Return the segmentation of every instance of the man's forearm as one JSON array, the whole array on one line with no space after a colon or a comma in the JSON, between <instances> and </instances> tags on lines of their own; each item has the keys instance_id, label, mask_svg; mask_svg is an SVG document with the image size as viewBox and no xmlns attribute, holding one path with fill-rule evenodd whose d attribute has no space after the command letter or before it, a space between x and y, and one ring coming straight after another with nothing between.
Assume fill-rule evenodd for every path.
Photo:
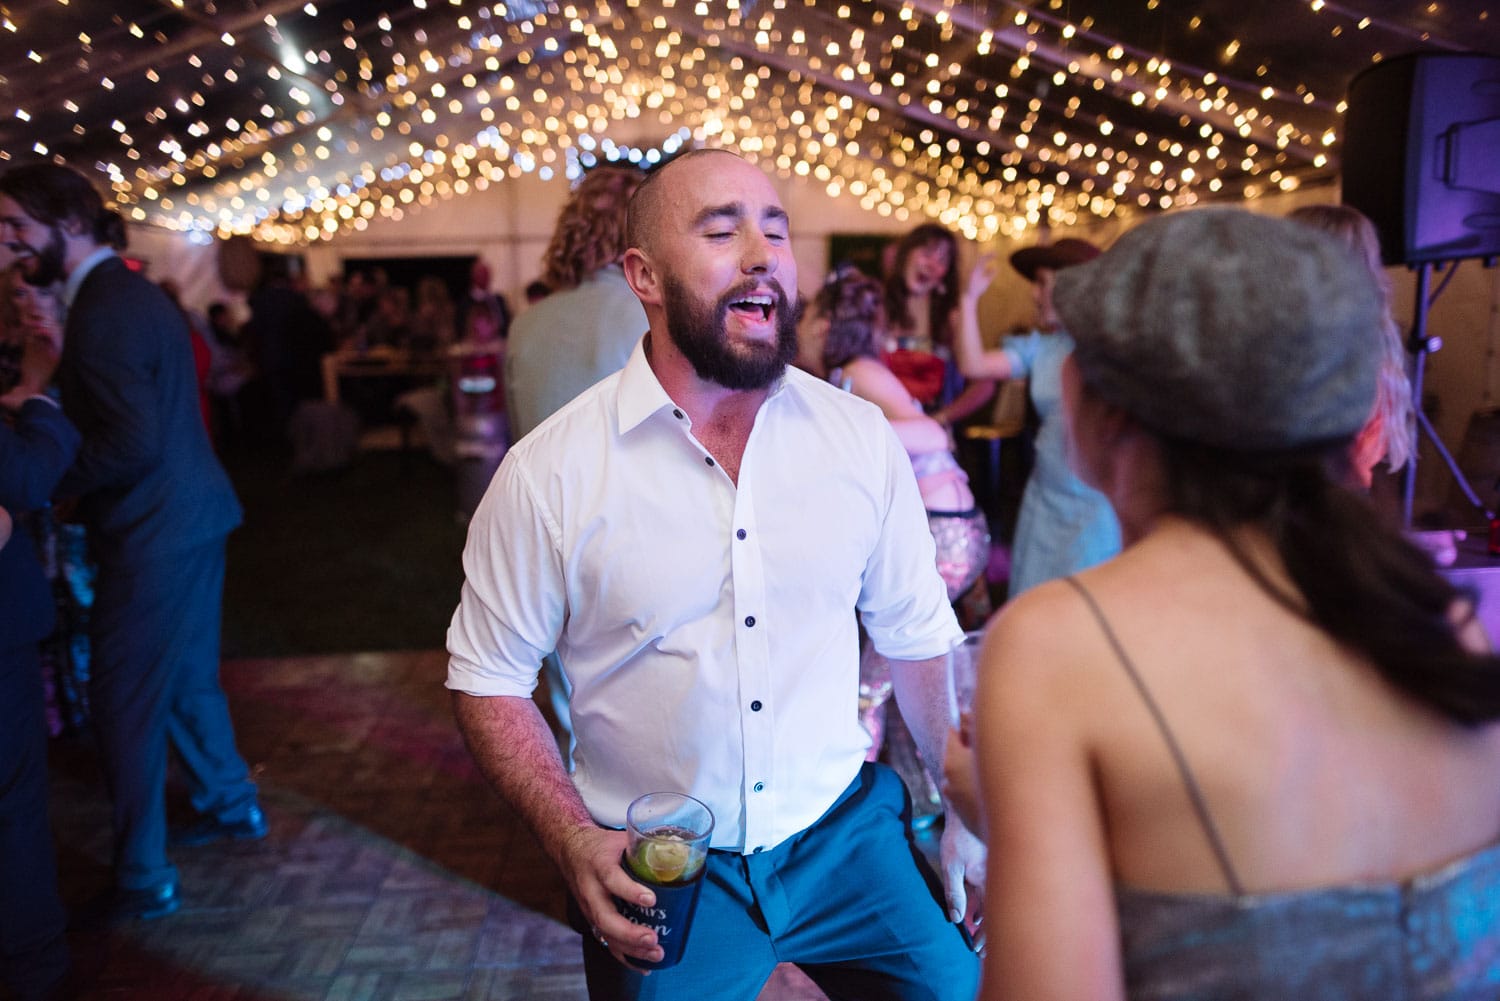
<instances>
[{"instance_id":1,"label":"man's forearm","mask_svg":"<svg viewBox=\"0 0 1500 1001\"><path fill-rule=\"evenodd\" d=\"M551 734L534 702L524 697L478 697L454 693L455 714L473 757L492 784L521 814L558 867L594 936L622 963L627 957L655 962L664 958L654 930L633 923L618 911L616 901L629 900L641 907L655 906L653 890L631 878L620 862L627 840L623 832L602 828L593 821L564 767Z\"/></svg>"},{"instance_id":2,"label":"man's forearm","mask_svg":"<svg viewBox=\"0 0 1500 1001\"><path fill-rule=\"evenodd\" d=\"M943 787L943 759L949 723L945 658L923 661L891 661L894 691L899 705L929 773L939 787ZM954 808L947 806L939 855L949 919L957 923L970 916L976 920L982 908L982 891L985 875L985 847L965 826Z\"/></svg>"},{"instance_id":3,"label":"man's forearm","mask_svg":"<svg viewBox=\"0 0 1500 1001\"><path fill-rule=\"evenodd\" d=\"M597 827L564 767L554 739L535 703L529 698L497 696L484 698L454 691L454 712L470 753L492 786L521 814L550 856L560 864L569 836L580 829Z\"/></svg>"},{"instance_id":4,"label":"man's forearm","mask_svg":"<svg viewBox=\"0 0 1500 1001\"><path fill-rule=\"evenodd\" d=\"M942 763L948 728L946 661L942 656L928 660L913 661L890 659L894 693L903 718L907 724L929 774L940 787L942 779Z\"/></svg>"}]
</instances>

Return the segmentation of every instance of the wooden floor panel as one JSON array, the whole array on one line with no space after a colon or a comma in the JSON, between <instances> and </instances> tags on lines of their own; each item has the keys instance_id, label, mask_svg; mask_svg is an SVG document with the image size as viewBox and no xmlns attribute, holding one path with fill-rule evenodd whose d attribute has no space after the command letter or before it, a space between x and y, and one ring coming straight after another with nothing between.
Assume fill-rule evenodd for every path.
<instances>
[{"instance_id":1,"label":"wooden floor panel","mask_svg":"<svg viewBox=\"0 0 1500 1001\"><path fill-rule=\"evenodd\" d=\"M80 742L56 741L52 752L53 811L66 899L75 917L70 937L89 1001L574 1001L585 998L578 937L563 921L562 880L519 821L485 786L455 730L442 682L447 662L441 651L232 661L222 668L241 751L252 765L272 831L265 841L174 850L182 881L182 910L161 920L110 925L91 917L91 904L109 884L108 808L94 752ZM761 995L762 1001L817 1001L825 996L794 968L781 967ZM174 816L181 817L180 789L170 796Z\"/></svg>"}]
</instances>

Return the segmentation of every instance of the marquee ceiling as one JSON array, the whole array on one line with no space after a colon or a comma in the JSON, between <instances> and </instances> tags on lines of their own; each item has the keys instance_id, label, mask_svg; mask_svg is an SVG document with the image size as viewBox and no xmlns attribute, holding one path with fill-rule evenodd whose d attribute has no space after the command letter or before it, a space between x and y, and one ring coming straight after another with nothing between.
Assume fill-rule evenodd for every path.
<instances>
[{"instance_id":1,"label":"marquee ceiling","mask_svg":"<svg viewBox=\"0 0 1500 1001\"><path fill-rule=\"evenodd\" d=\"M243 232L284 244L317 241L530 172L571 175L610 158L647 163L694 143L732 146L785 175L802 175L883 215L933 217L976 238L1219 199L1238 199L1336 178L1344 93L1351 77L1384 57L1415 51L1500 51L1500 13L1488 1L1332 0L619 0L565 3L440 0L266 0L0 0L0 166L49 156L97 174L127 218L187 232L200 239Z\"/></svg>"}]
</instances>

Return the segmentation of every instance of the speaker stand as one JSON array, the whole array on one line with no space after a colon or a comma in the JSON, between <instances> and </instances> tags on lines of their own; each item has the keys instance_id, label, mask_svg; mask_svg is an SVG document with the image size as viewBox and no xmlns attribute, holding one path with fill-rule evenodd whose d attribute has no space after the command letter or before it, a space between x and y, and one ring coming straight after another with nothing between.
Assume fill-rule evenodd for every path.
<instances>
[{"instance_id":1,"label":"speaker stand","mask_svg":"<svg viewBox=\"0 0 1500 1001\"><path fill-rule=\"evenodd\" d=\"M1471 505L1482 514L1487 525L1494 526L1496 514L1487 508L1467 480L1456 461L1442 441L1423 410L1422 396L1427 356L1441 348L1441 338L1427 335L1427 316L1431 306L1429 298L1433 262L1423 262L1417 265L1417 283L1412 326L1407 346L1415 357L1411 376L1412 408L1419 432L1425 434ZM1403 524L1408 530L1412 528L1418 450L1414 449L1405 470L1402 504ZM1456 269L1457 261L1446 262Z\"/></svg>"}]
</instances>

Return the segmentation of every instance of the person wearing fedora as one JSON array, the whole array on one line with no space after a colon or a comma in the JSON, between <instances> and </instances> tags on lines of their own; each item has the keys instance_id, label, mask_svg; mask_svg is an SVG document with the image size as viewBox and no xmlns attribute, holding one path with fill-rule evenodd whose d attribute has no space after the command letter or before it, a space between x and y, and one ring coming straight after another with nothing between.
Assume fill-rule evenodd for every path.
<instances>
[{"instance_id":1,"label":"person wearing fedora","mask_svg":"<svg viewBox=\"0 0 1500 1001\"><path fill-rule=\"evenodd\" d=\"M1061 417L1061 367L1073 348L1073 339L1061 328L1051 297L1057 272L1094 259L1101 251L1086 240L1068 238L1019 250L1010 257L1011 266L1031 283L1036 312L1032 331L1004 338L998 348L987 350L981 344L977 304L998 273L998 259L991 253L978 259L960 300L960 321L954 347L961 374L970 379L1029 379L1028 392L1040 419L1032 471L1025 487L1012 544L1008 597L1013 598L1037 584L1094 566L1116 554L1120 548L1120 527L1105 496L1079 479L1068 463L1065 424Z\"/></svg>"}]
</instances>

